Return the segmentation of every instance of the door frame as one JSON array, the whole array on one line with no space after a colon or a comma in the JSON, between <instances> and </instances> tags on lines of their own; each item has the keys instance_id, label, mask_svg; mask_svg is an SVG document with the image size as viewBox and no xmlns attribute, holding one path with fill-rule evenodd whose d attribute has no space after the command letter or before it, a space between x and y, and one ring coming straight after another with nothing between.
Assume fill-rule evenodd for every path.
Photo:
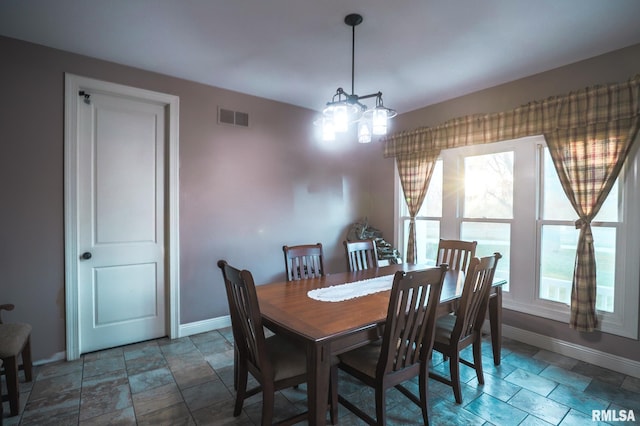
<instances>
[{"instance_id":1,"label":"door frame","mask_svg":"<svg viewBox=\"0 0 640 426\"><path fill-rule=\"evenodd\" d=\"M65 72L64 143L64 213L65 229L64 233L65 271L66 333L66 359L70 361L80 358L79 326L78 239L78 112L79 92L112 94L157 103L164 106L166 113L165 125L166 129L165 188L165 267L166 271L165 280L166 331L170 338L179 338L180 301L179 296L179 132L179 96L171 95L98 80Z\"/></svg>"}]
</instances>

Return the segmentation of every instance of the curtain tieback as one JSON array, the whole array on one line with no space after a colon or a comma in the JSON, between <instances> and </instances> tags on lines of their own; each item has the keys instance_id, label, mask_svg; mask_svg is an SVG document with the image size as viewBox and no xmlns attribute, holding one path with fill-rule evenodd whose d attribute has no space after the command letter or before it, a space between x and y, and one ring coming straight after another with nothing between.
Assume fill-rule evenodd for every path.
<instances>
[{"instance_id":1,"label":"curtain tieback","mask_svg":"<svg viewBox=\"0 0 640 426\"><path fill-rule=\"evenodd\" d=\"M593 236L591 230L592 229L588 226L591 222L583 218L581 218L575 221L575 227L576 229L580 229L585 231L584 236L585 240L585 243L589 243L589 244L593 243Z\"/></svg>"}]
</instances>

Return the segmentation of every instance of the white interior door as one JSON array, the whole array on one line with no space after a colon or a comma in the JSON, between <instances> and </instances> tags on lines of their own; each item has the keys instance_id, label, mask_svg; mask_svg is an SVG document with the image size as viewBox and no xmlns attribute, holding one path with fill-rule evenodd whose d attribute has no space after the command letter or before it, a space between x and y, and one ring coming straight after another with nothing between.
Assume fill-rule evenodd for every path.
<instances>
[{"instance_id":1,"label":"white interior door","mask_svg":"<svg viewBox=\"0 0 640 426\"><path fill-rule=\"evenodd\" d=\"M133 99L116 94L90 93L88 99L80 98L78 105L78 261L79 342L82 353L159 337L167 335L165 316L165 166L165 106L142 99Z\"/></svg>"},{"instance_id":2,"label":"white interior door","mask_svg":"<svg viewBox=\"0 0 640 426\"><path fill-rule=\"evenodd\" d=\"M179 310L179 173L179 100L177 96L122 85L65 73L65 276L66 360L77 360L82 353L167 335L172 338L180 337Z\"/></svg>"}]
</instances>

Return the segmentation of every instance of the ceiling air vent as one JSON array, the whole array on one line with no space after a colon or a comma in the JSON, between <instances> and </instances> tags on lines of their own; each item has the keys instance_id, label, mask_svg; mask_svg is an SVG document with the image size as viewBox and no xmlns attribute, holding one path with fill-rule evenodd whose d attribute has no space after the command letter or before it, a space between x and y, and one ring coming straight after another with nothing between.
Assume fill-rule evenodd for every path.
<instances>
[{"instance_id":1,"label":"ceiling air vent","mask_svg":"<svg viewBox=\"0 0 640 426\"><path fill-rule=\"evenodd\" d=\"M244 127L249 127L249 118L248 113L241 112L220 108L218 110L218 123L223 124L227 124Z\"/></svg>"}]
</instances>

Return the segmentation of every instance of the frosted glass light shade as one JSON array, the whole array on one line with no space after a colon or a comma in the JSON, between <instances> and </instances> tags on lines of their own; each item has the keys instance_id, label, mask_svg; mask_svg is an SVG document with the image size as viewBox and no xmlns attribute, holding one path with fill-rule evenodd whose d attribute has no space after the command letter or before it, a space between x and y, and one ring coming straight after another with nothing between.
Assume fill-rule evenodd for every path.
<instances>
[{"instance_id":1,"label":"frosted glass light shade","mask_svg":"<svg viewBox=\"0 0 640 426\"><path fill-rule=\"evenodd\" d=\"M374 135L387 135L387 111L384 109L379 109L377 108L373 110L372 118L373 126L372 125L373 131L372 129Z\"/></svg>"},{"instance_id":2,"label":"frosted glass light shade","mask_svg":"<svg viewBox=\"0 0 640 426\"><path fill-rule=\"evenodd\" d=\"M370 143L372 139L370 128L370 123L366 120L362 120L358 125L358 142L361 143Z\"/></svg>"}]
</instances>

